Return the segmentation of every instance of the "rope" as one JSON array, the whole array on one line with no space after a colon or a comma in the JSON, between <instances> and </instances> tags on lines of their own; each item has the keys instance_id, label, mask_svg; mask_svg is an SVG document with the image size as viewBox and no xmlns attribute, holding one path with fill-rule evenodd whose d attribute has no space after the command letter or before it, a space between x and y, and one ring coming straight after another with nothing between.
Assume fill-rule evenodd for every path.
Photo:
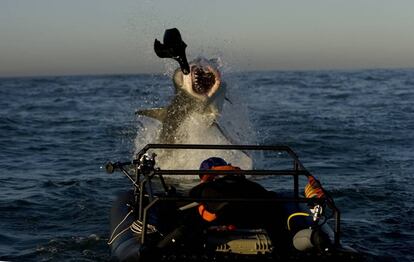
<instances>
[{"instance_id":1,"label":"rope","mask_svg":"<svg viewBox=\"0 0 414 262\"><path fill-rule=\"evenodd\" d=\"M125 228L120 232L115 235L118 229L133 212L133 210L132 210L127 213L127 214L122 220L115 228L110 237L107 243L109 245L111 245L114 241L128 230L131 230L133 233L140 234L142 233L143 224L142 222L138 220L134 221L131 225ZM148 224L147 227L147 231L150 235L152 233L159 232L158 231L154 225Z\"/></svg>"},{"instance_id":2,"label":"rope","mask_svg":"<svg viewBox=\"0 0 414 262\"><path fill-rule=\"evenodd\" d=\"M129 215L133 213L133 210L130 210L127 214L122 220L115 228L110 237L107 243L109 245L111 245L115 239L116 239L125 232L129 227L126 228L119 233L115 236L114 235L115 233L118 229L125 221L129 216Z\"/></svg>"},{"instance_id":3,"label":"rope","mask_svg":"<svg viewBox=\"0 0 414 262\"><path fill-rule=\"evenodd\" d=\"M133 222L130 227L131 231L137 234L141 234L142 233L143 223L141 221L137 220ZM158 232L158 231L154 225L148 224L147 227L147 231L149 234L153 233Z\"/></svg>"}]
</instances>

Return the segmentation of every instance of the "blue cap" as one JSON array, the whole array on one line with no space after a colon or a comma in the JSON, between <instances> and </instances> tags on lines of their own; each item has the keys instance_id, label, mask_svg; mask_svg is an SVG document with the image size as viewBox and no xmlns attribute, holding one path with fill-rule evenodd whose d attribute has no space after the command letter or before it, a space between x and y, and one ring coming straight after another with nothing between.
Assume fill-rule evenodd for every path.
<instances>
[{"instance_id":1,"label":"blue cap","mask_svg":"<svg viewBox=\"0 0 414 262\"><path fill-rule=\"evenodd\" d=\"M210 170L212 167L217 166L225 166L229 164L224 160L222 158L216 157L210 157L202 162L200 166L199 170Z\"/></svg>"}]
</instances>

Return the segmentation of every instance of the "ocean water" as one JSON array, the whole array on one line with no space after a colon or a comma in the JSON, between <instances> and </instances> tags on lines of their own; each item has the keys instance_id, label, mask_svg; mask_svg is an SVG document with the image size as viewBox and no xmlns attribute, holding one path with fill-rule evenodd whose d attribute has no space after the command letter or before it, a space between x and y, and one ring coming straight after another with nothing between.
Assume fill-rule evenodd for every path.
<instances>
[{"instance_id":1,"label":"ocean water","mask_svg":"<svg viewBox=\"0 0 414 262\"><path fill-rule=\"evenodd\" d=\"M133 76L95 76L63 77L6 78L0 80L0 260L21 261L107 261L111 257L107 243L109 232L109 213L112 201L118 193L130 188L129 180L118 174L107 175L100 167L109 160L129 160L133 155L137 144L154 138L156 129L147 127L146 119L134 115L135 110L168 104L173 94L170 80L164 75L137 75ZM247 140L260 144L287 144L297 152L305 166L322 181L326 189L330 191L342 213L342 239L344 243L356 249L390 261L414 261L414 86L414 70L362 70L358 71L289 71L238 73L223 75L230 84L229 93L238 100L246 116L227 112L227 117L246 130Z\"/></svg>"}]
</instances>

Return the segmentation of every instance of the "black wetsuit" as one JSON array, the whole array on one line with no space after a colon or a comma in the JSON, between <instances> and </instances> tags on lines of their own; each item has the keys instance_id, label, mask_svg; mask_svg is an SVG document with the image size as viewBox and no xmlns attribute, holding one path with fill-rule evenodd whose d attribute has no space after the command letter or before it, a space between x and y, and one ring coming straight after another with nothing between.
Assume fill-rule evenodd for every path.
<instances>
[{"instance_id":1,"label":"black wetsuit","mask_svg":"<svg viewBox=\"0 0 414 262\"><path fill-rule=\"evenodd\" d=\"M178 243L185 238L187 242L196 245L201 240L200 236L205 228L216 225L233 225L237 228L264 228L275 233L274 226L280 224L280 206L270 203L241 201L233 202L206 202L201 203L209 212L213 213L218 217L214 221L208 222L203 219L197 208L193 208L184 212L179 220L181 221L180 225L163 239L157 246L162 247L170 246L173 238L175 243ZM227 175L211 181L201 183L190 190L189 196L195 198L212 198L219 199L224 198L249 199L268 199L277 197L275 192L268 191L259 184L249 180L241 175Z\"/></svg>"},{"instance_id":2,"label":"black wetsuit","mask_svg":"<svg viewBox=\"0 0 414 262\"><path fill-rule=\"evenodd\" d=\"M276 193L268 191L259 184L249 180L241 175L227 175L214 180L202 183L191 189L189 193L190 197L201 198L215 198L217 199L224 198L232 199L230 198L245 199L266 199L276 197ZM217 221L212 222L217 223L232 224L246 227L259 226L267 223L267 220L277 216L277 213L269 214L269 203L243 201L231 202L207 202L203 203L208 211L217 215Z\"/></svg>"}]
</instances>

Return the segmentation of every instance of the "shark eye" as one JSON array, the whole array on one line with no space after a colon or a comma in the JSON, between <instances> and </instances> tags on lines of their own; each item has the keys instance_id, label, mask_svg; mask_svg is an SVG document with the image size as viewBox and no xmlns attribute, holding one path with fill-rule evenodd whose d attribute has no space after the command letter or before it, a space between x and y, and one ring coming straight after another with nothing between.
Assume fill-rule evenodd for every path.
<instances>
[{"instance_id":1,"label":"shark eye","mask_svg":"<svg viewBox=\"0 0 414 262\"><path fill-rule=\"evenodd\" d=\"M205 71L203 68L198 67L194 67L192 71L192 75L193 91L198 94L205 94L209 92L210 90L214 85L216 81L216 77L215 77L214 73L208 70Z\"/></svg>"}]
</instances>

